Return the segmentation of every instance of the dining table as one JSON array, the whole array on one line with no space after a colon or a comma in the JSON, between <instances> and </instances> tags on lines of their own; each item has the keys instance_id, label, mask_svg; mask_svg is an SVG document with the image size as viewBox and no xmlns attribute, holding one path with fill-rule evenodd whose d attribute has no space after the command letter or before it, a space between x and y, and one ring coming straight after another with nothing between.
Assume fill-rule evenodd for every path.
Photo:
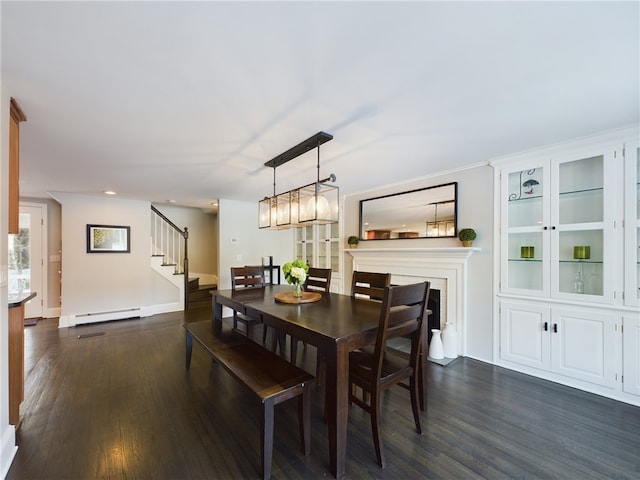
<instances>
[{"instance_id":1,"label":"dining table","mask_svg":"<svg viewBox=\"0 0 640 480\"><path fill-rule=\"evenodd\" d=\"M211 290L213 310L212 318L214 334L222 331L223 305L246 315L260 317L264 324L280 332L317 347L326 357L325 390L325 416L328 427L329 467L332 474L338 479L345 474L349 399L349 353L364 346L375 343L381 303L334 293L323 293L318 302L293 304L278 302L275 297L277 293L291 291L293 287L285 285L275 285L257 289Z\"/></svg>"}]
</instances>

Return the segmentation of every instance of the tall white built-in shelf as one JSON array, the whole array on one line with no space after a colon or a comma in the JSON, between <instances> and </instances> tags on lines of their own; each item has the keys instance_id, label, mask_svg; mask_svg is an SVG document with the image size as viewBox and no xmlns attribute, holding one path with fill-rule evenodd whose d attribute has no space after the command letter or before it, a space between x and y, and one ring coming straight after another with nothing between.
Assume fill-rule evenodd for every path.
<instances>
[{"instance_id":1,"label":"tall white built-in shelf","mask_svg":"<svg viewBox=\"0 0 640 480\"><path fill-rule=\"evenodd\" d=\"M498 364L555 381L640 405L640 337L638 317L640 274L639 258L640 238L640 164L638 158L638 125L589 138L494 161L497 192L495 210L499 213L496 252L499 252L495 357Z\"/></svg>"},{"instance_id":2,"label":"tall white built-in shelf","mask_svg":"<svg viewBox=\"0 0 640 480\"><path fill-rule=\"evenodd\" d=\"M305 261L308 265L319 268L332 268L332 277L336 280L341 279L341 261L339 241L340 230L338 222L324 225L310 225L295 229L295 258ZM338 281L332 281L332 291L338 291Z\"/></svg>"}]
</instances>

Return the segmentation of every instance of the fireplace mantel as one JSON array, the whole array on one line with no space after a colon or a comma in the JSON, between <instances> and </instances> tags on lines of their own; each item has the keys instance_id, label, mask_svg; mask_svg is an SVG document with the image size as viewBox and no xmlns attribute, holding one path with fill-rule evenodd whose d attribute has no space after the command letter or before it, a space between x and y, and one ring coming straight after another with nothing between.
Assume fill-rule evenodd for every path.
<instances>
[{"instance_id":1,"label":"fireplace mantel","mask_svg":"<svg viewBox=\"0 0 640 480\"><path fill-rule=\"evenodd\" d=\"M471 256L473 253L481 250L480 248L470 247L446 247L434 248L427 247L423 248L358 248L345 250L355 258L357 257L371 255L387 255L404 257L407 256L416 256L437 257L465 259Z\"/></svg>"},{"instance_id":2,"label":"fireplace mantel","mask_svg":"<svg viewBox=\"0 0 640 480\"><path fill-rule=\"evenodd\" d=\"M386 273L391 273L393 284L407 284L427 280L431 282L433 288L441 289L441 319L443 328L445 322L453 323L458 333L458 352L466 356L467 344L466 338L467 322L467 299L468 281L467 266L469 257L482 249L471 247L449 247L437 248L359 248L344 250L353 257L353 270Z\"/></svg>"}]
</instances>

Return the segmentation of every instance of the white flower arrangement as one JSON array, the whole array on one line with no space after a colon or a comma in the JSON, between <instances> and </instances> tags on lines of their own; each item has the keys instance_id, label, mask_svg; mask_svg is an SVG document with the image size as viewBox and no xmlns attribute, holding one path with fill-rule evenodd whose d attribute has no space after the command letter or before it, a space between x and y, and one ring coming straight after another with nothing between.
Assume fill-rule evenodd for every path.
<instances>
[{"instance_id":1,"label":"white flower arrangement","mask_svg":"<svg viewBox=\"0 0 640 480\"><path fill-rule=\"evenodd\" d=\"M287 283L295 285L300 285L304 283L307 277L308 271L308 265L301 260L293 260L295 261L286 263L283 267L283 272Z\"/></svg>"},{"instance_id":2,"label":"white flower arrangement","mask_svg":"<svg viewBox=\"0 0 640 480\"><path fill-rule=\"evenodd\" d=\"M304 269L305 268L297 267L292 267L290 274L291 277L296 280L296 283L304 283L306 279L307 275L307 274Z\"/></svg>"}]
</instances>

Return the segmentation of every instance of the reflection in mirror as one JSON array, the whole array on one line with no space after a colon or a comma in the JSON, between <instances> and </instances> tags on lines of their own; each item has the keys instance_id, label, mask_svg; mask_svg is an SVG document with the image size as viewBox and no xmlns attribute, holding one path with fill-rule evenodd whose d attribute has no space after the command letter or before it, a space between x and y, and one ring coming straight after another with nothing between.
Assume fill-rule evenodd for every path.
<instances>
[{"instance_id":1,"label":"reflection in mirror","mask_svg":"<svg viewBox=\"0 0 640 480\"><path fill-rule=\"evenodd\" d=\"M457 182L373 198L360 201L360 239L367 240L445 237L455 237L457 233Z\"/></svg>"}]
</instances>

